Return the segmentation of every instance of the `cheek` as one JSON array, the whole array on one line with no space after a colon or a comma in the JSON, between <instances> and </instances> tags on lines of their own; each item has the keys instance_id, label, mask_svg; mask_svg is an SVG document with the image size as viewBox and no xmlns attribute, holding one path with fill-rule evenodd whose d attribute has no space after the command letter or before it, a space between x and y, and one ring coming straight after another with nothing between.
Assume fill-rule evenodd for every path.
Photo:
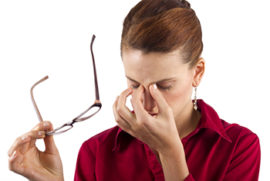
<instances>
[{"instance_id":1,"label":"cheek","mask_svg":"<svg viewBox=\"0 0 270 181\"><path fill-rule=\"evenodd\" d=\"M183 102L184 98L185 100L186 91L182 90L177 90L173 91L170 92L166 93L165 93L164 97L166 97L166 100L169 105L169 106L174 107L175 104L180 104L178 103Z\"/></svg>"},{"instance_id":2,"label":"cheek","mask_svg":"<svg viewBox=\"0 0 270 181\"><path fill-rule=\"evenodd\" d=\"M182 87L169 92L163 94L167 102L172 109L173 109L174 115L177 115L180 110L181 113L181 111L188 101L189 101L190 97L190 89L187 85L186 87Z\"/></svg>"}]
</instances>

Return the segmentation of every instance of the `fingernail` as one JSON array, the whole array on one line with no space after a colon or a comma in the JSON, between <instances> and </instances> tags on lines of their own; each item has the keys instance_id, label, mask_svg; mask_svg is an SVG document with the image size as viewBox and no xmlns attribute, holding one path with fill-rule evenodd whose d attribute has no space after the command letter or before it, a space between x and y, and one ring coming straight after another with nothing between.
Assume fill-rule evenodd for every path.
<instances>
[{"instance_id":1,"label":"fingernail","mask_svg":"<svg viewBox=\"0 0 270 181\"><path fill-rule=\"evenodd\" d=\"M23 136L22 136L21 140L23 141L28 137L25 135Z\"/></svg>"},{"instance_id":2,"label":"fingernail","mask_svg":"<svg viewBox=\"0 0 270 181\"><path fill-rule=\"evenodd\" d=\"M39 131L38 134L39 136L43 136L44 134L44 132L43 131Z\"/></svg>"},{"instance_id":3,"label":"fingernail","mask_svg":"<svg viewBox=\"0 0 270 181\"><path fill-rule=\"evenodd\" d=\"M12 154L10 158L11 160L15 158L16 156L16 149Z\"/></svg>"},{"instance_id":4,"label":"fingernail","mask_svg":"<svg viewBox=\"0 0 270 181\"><path fill-rule=\"evenodd\" d=\"M155 84L153 84L153 89L156 90L157 89L157 85Z\"/></svg>"},{"instance_id":5,"label":"fingernail","mask_svg":"<svg viewBox=\"0 0 270 181\"><path fill-rule=\"evenodd\" d=\"M45 127L49 126L49 123L48 122L44 122L43 125Z\"/></svg>"}]
</instances>

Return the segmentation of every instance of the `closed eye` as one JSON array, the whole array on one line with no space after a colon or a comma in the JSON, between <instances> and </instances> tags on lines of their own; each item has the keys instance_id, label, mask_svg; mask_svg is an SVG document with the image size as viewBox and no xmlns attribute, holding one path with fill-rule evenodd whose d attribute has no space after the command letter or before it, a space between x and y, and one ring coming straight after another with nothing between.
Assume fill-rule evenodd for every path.
<instances>
[{"instance_id":1,"label":"closed eye","mask_svg":"<svg viewBox=\"0 0 270 181\"><path fill-rule=\"evenodd\" d=\"M162 86L158 84L157 83L157 87L162 90L168 90L173 86ZM131 87L134 89L136 89L140 86L138 85L131 85Z\"/></svg>"}]
</instances>

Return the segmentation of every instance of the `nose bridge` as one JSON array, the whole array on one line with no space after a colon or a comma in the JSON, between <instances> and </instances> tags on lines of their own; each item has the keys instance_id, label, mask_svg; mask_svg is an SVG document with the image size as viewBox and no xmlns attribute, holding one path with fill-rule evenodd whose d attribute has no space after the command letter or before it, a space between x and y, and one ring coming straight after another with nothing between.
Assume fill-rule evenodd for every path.
<instances>
[{"instance_id":1,"label":"nose bridge","mask_svg":"<svg viewBox=\"0 0 270 181\"><path fill-rule=\"evenodd\" d=\"M144 108L148 111L152 111L155 106L155 101L151 95L148 89L146 88L144 88L144 97L143 102Z\"/></svg>"}]
</instances>

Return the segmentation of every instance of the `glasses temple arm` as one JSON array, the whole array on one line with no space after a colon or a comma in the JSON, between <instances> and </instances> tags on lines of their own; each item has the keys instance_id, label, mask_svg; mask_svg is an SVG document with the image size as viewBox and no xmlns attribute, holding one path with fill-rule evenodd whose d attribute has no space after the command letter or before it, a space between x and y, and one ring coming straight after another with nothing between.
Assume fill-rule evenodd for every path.
<instances>
[{"instance_id":1,"label":"glasses temple arm","mask_svg":"<svg viewBox=\"0 0 270 181\"><path fill-rule=\"evenodd\" d=\"M95 35L93 34L91 43L90 48L92 57L93 67L94 74L95 88L96 101L99 101L100 100L99 95L99 91L98 87L97 76L95 62L93 51L92 46L93 48L93 44L95 37Z\"/></svg>"},{"instance_id":2,"label":"glasses temple arm","mask_svg":"<svg viewBox=\"0 0 270 181\"><path fill-rule=\"evenodd\" d=\"M33 90L36 85L45 80L48 79L48 76L46 76L40 80L33 85L30 90L31 98L33 104L38 117L39 121L43 121L43 119L38 108L35 100L33 94Z\"/></svg>"}]
</instances>

